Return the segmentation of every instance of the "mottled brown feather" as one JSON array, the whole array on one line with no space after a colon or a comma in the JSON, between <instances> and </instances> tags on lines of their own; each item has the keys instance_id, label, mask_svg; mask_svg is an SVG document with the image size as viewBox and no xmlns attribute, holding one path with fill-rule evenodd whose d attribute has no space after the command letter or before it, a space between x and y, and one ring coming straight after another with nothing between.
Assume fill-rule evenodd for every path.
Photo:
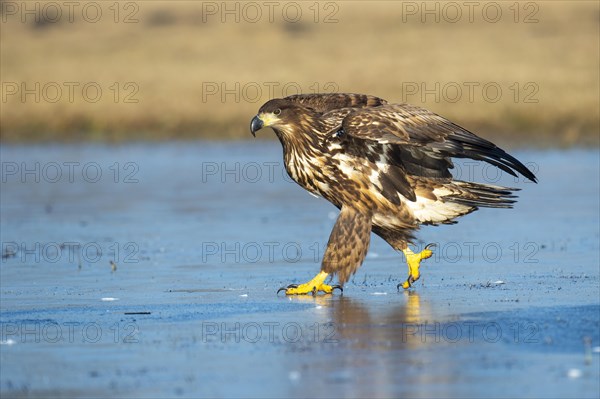
<instances>
[{"instance_id":1,"label":"mottled brown feather","mask_svg":"<svg viewBox=\"0 0 600 399\"><path fill-rule=\"evenodd\" d=\"M322 271L333 274L337 273L340 284L344 284L356 271L361 265L367 253L370 241L371 223L371 215L360 211L349 206L343 206L341 210L338 218L331 233L322 263Z\"/></svg>"},{"instance_id":2,"label":"mottled brown feather","mask_svg":"<svg viewBox=\"0 0 600 399\"><path fill-rule=\"evenodd\" d=\"M348 93L331 93L329 94L301 94L285 97L285 100L305 106L314 109L316 112L323 113L333 110L345 108L358 108L373 107L387 104L387 101L377 97L369 95Z\"/></svg>"}]
</instances>

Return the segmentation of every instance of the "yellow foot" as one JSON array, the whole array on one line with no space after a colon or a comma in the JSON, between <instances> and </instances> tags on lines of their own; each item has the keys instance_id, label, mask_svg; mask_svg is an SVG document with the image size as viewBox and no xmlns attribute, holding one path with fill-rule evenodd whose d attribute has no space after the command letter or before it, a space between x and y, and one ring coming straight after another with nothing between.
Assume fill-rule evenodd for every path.
<instances>
[{"instance_id":1,"label":"yellow foot","mask_svg":"<svg viewBox=\"0 0 600 399\"><path fill-rule=\"evenodd\" d=\"M280 288L277 292L285 291L285 295L305 295L310 294L315 295L320 292L327 294L331 294L335 289L339 289L343 294L343 288L339 285L329 286L331 285L323 284L328 275L328 273L321 271L320 273L307 283L301 284L300 285L294 284L288 285L290 286Z\"/></svg>"},{"instance_id":2,"label":"yellow foot","mask_svg":"<svg viewBox=\"0 0 600 399\"><path fill-rule=\"evenodd\" d=\"M401 285L405 290L406 289L410 288L412 284L420 278L420 273L419 269L421 260L426 259L431 257L433 253L429 248L435 246L435 244L428 244L421 252L416 254L411 251L408 247L403 251L405 255L407 261L409 272L408 279L403 283L397 285L398 291Z\"/></svg>"}]
</instances>

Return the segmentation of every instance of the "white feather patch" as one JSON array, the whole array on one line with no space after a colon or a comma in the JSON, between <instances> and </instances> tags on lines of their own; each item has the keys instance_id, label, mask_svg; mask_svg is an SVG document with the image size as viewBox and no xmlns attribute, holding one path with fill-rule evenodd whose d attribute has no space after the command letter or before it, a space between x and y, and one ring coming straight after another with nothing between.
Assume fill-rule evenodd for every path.
<instances>
[{"instance_id":1,"label":"white feather patch","mask_svg":"<svg viewBox=\"0 0 600 399\"><path fill-rule=\"evenodd\" d=\"M378 214L377 213L373 215L372 219L372 223L375 225L384 227L395 228L404 224L402 222L398 217L394 216Z\"/></svg>"},{"instance_id":2,"label":"white feather patch","mask_svg":"<svg viewBox=\"0 0 600 399\"><path fill-rule=\"evenodd\" d=\"M343 153L338 153L335 157L339 162L339 169L346 175L350 178L352 178L357 172L353 166L352 165L352 164L357 161L353 158Z\"/></svg>"},{"instance_id":3,"label":"white feather patch","mask_svg":"<svg viewBox=\"0 0 600 399\"><path fill-rule=\"evenodd\" d=\"M465 213L471 208L468 206L451 202L444 202L440 200L432 200L428 198L417 196L415 202L411 201L399 194L398 194L403 203L408 207L418 221L422 223L427 222L439 223L448 221ZM442 188L438 188L433 191L434 195L439 198L452 194L452 191Z\"/></svg>"}]
</instances>

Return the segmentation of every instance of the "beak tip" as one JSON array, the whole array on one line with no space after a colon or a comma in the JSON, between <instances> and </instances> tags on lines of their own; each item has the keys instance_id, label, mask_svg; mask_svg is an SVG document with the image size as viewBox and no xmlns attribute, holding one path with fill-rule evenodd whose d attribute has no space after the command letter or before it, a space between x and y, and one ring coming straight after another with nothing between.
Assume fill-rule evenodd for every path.
<instances>
[{"instance_id":1,"label":"beak tip","mask_svg":"<svg viewBox=\"0 0 600 399\"><path fill-rule=\"evenodd\" d=\"M256 132L262 128L263 127L263 123L261 119L257 116L256 116L251 120L250 129L251 133L255 138L256 136Z\"/></svg>"}]
</instances>

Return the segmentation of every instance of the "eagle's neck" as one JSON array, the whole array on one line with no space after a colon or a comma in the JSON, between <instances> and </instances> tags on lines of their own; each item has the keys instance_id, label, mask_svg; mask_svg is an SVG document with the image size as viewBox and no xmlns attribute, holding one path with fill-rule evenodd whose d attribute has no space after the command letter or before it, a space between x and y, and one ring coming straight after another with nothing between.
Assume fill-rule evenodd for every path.
<instances>
[{"instance_id":1,"label":"eagle's neck","mask_svg":"<svg viewBox=\"0 0 600 399\"><path fill-rule=\"evenodd\" d=\"M314 181L317 176L321 171L326 151L323 144L325 136L322 124L319 120L318 114L305 113L307 114L298 115L298 119L292 124L280 126L274 130L282 145L285 165L288 174L299 184L311 192L315 192Z\"/></svg>"},{"instance_id":2,"label":"eagle's neck","mask_svg":"<svg viewBox=\"0 0 600 399\"><path fill-rule=\"evenodd\" d=\"M297 114L295 120L286 125L280 125L274 130L283 147L284 157L287 163L288 156L294 156L298 158L311 157L316 150L322 150L322 143L325 136L323 129L322 123L319 118L319 113L309 111L301 114Z\"/></svg>"}]
</instances>

